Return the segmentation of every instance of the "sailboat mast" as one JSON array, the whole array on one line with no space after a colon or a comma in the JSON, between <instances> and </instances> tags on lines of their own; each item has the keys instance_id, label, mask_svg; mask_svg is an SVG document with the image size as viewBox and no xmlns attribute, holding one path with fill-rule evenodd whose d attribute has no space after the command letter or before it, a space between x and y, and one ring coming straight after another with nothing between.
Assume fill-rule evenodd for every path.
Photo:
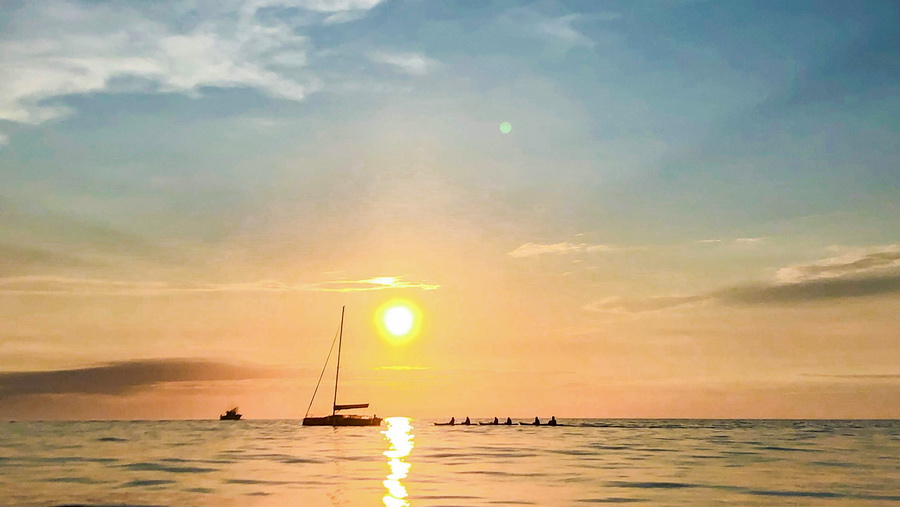
<instances>
[{"instance_id":1,"label":"sailboat mast","mask_svg":"<svg viewBox=\"0 0 900 507\"><path fill-rule=\"evenodd\" d=\"M336 404L338 388L338 384L340 365L341 348L342 340L342 334L344 318L345 306L342 306L342 310L340 327L339 334L336 375L334 394L332 418L336 415Z\"/></svg>"}]
</instances>

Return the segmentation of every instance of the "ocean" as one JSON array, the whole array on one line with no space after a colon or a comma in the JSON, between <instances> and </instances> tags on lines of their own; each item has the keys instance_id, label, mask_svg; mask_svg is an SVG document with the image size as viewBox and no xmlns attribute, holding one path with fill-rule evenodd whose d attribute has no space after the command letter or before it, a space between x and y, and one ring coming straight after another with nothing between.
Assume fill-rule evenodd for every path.
<instances>
[{"instance_id":1,"label":"ocean","mask_svg":"<svg viewBox=\"0 0 900 507\"><path fill-rule=\"evenodd\" d=\"M560 419L560 427L504 426L434 426L434 420L393 417L379 427L304 427L296 420L190 421L11 422L0 425L0 505L24 506L88 505L93 506L452 506L636 504L663 505L888 505L900 503L900 421L660 420Z\"/></svg>"}]
</instances>

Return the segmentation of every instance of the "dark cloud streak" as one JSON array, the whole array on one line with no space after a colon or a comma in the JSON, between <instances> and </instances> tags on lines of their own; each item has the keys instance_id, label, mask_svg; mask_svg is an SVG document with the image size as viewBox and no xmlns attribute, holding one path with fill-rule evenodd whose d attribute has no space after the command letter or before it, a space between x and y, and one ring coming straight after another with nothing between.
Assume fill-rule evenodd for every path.
<instances>
[{"instance_id":1,"label":"dark cloud streak","mask_svg":"<svg viewBox=\"0 0 900 507\"><path fill-rule=\"evenodd\" d=\"M270 378L284 376L284 372L265 368L241 366L202 360L182 359L158 359L120 362L94 367L49 371L8 372L0 374L0 400L22 395L55 394L89 394L122 395L148 388L161 383L189 381L219 381Z\"/></svg>"},{"instance_id":2,"label":"dark cloud streak","mask_svg":"<svg viewBox=\"0 0 900 507\"><path fill-rule=\"evenodd\" d=\"M800 280L830 277L829 278L848 276L857 273L864 273L896 266L900 263L900 248L893 245L886 249L869 253L860 257L842 262L833 261L799 266L793 266L781 271L790 271L793 276Z\"/></svg>"},{"instance_id":3,"label":"dark cloud streak","mask_svg":"<svg viewBox=\"0 0 900 507\"><path fill-rule=\"evenodd\" d=\"M705 294L681 296L663 296L644 298L609 298L588 304L585 308L590 311L636 313L664 310L696 303L711 302L741 306L798 304L815 302L900 294L900 274L889 274L882 276L875 276L819 279L787 284L765 284L738 286Z\"/></svg>"},{"instance_id":4,"label":"dark cloud streak","mask_svg":"<svg viewBox=\"0 0 900 507\"><path fill-rule=\"evenodd\" d=\"M847 299L900 293L900 273L883 276L872 276L857 278L825 279L813 280L797 283L738 287L724 290L713 294L714 298L725 303L751 305L762 304L782 304L799 303L828 300Z\"/></svg>"}]
</instances>

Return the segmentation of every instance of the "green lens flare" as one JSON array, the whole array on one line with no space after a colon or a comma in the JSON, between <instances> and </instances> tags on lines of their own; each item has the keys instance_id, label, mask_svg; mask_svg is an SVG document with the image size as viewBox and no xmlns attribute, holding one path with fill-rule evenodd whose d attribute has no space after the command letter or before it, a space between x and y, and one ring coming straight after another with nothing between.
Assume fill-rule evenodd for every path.
<instances>
[{"instance_id":1,"label":"green lens flare","mask_svg":"<svg viewBox=\"0 0 900 507\"><path fill-rule=\"evenodd\" d=\"M500 124L499 128L501 133L503 134L507 134L511 132L512 128L512 127L511 123L505 121Z\"/></svg>"}]
</instances>

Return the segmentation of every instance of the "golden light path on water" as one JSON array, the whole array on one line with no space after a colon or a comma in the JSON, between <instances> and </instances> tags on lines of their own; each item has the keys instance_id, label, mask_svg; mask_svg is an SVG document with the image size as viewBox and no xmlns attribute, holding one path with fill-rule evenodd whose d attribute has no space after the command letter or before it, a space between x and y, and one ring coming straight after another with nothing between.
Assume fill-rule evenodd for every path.
<instances>
[{"instance_id":1,"label":"golden light path on water","mask_svg":"<svg viewBox=\"0 0 900 507\"><path fill-rule=\"evenodd\" d=\"M391 417L386 419L386 430L381 432L390 445L388 450L383 453L389 459L388 464L390 471L383 483L388 493L382 498L384 505L388 507L402 507L411 505L406 499L408 494L401 481L408 476L411 465L403 460L410 454L414 446L414 436L410 432L412 428L409 417Z\"/></svg>"}]
</instances>

